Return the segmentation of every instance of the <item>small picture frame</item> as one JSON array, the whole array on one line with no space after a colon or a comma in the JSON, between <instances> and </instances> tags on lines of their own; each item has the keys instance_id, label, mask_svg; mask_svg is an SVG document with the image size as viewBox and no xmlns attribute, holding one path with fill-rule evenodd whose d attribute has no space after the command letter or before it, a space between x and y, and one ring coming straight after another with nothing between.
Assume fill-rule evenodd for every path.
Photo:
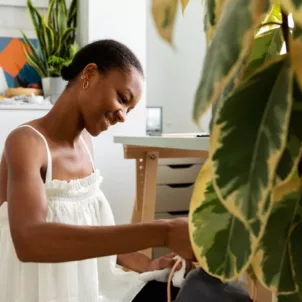
<instances>
[{"instance_id":1,"label":"small picture frame","mask_svg":"<svg viewBox=\"0 0 302 302\"><path fill-rule=\"evenodd\" d=\"M147 106L147 110L146 129L147 135L154 136L159 136L162 134L163 130L163 111L161 106Z\"/></svg>"}]
</instances>

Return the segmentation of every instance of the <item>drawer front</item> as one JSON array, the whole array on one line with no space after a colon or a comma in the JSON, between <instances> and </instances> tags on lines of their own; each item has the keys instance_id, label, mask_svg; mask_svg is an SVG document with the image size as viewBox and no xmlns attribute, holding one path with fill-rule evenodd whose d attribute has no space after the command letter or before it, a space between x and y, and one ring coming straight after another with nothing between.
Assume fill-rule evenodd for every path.
<instances>
[{"instance_id":1,"label":"drawer front","mask_svg":"<svg viewBox=\"0 0 302 302\"><path fill-rule=\"evenodd\" d=\"M164 256L172 252L172 251L167 248L163 247L159 247L161 248L153 248L152 253L152 258L155 259L160 258L158 257ZM171 213L157 213L155 216L156 219L171 219L179 217L186 217L188 216L187 213L178 214L178 213L173 214Z\"/></svg>"},{"instance_id":2,"label":"drawer front","mask_svg":"<svg viewBox=\"0 0 302 302\"><path fill-rule=\"evenodd\" d=\"M164 184L171 184L190 183L194 183L197 177L202 165L198 164L180 164L174 165L176 164L172 165L160 166L158 168L157 180L157 185Z\"/></svg>"},{"instance_id":3,"label":"drawer front","mask_svg":"<svg viewBox=\"0 0 302 302\"><path fill-rule=\"evenodd\" d=\"M171 165L188 164L203 164L206 160L206 158L162 158L164 159L159 158L158 163L159 166L166 165Z\"/></svg>"},{"instance_id":4,"label":"drawer front","mask_svg":"<svg viewBox=\"0 0 302 302\"><path fill-rule=\"evenodd\" d=\"M189 208L190 202L194 187L194 183L190 183L186 184L164 185L157 185L156 212L168 212L187 211Z\"/></svg>"}]
</instances>

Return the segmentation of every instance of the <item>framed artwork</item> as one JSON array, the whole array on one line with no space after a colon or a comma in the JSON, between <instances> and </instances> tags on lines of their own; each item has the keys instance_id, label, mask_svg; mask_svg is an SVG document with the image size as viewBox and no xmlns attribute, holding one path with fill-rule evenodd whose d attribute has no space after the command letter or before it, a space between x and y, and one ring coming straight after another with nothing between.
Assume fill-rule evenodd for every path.
<instances>
[{"instance_id":1,"label":"framed artwork","mask_svg":"<svg viewBox=\"0 0 302 302\"><path fill-rule=\"evenodd\" d=\"M161 135L163 131L163 122L162 111L162 107L158 106L158 107L149 106L151 107L147 107L147 123L146 128L148 136L149 135L155 135L153 136Z\"/></svg>"},{"instance_id":2,"label":"framed artwork","mask_svg":"<svg viewBox=\"0 0 302 302\"><path fill-rule=\"evenodd\" d=\"M0 36L0 87L5 87L9 88L20 87L27 87L28 84L35 83L40 83L41 79L35 69L31 67L28 63L23 49L24 45L22 38L16 37L6 37ZM31 38L32 43L37 47L37 39ZM4 89L0 88L0 92Z\"/></svg>"}]
</instances>

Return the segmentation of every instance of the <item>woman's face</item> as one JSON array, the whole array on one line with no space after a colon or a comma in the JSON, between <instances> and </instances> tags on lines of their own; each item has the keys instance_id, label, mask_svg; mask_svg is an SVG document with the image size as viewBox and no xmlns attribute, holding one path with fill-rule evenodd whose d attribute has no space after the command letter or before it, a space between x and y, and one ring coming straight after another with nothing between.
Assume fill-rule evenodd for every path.
<instances>
[{"instance_id":1,"label":"woman's face","mask_svg":"<svg viewBox=\"0 0 302 302\"><path fill-rule=\"evenodd\" d=\"M128 72L124 72L118 69L113 69L103 76L97 69L96 64L89 64L83 71L80 79L81 83L78 101L86 129L92 136L96 136L105 131L111 126L119 122L124 122L126 119L129 112L134 109L141 97L143 84L143 75L133 67ZM87 88L85 89L84 81L88 82Z\"/></svg>"}]
</instances>

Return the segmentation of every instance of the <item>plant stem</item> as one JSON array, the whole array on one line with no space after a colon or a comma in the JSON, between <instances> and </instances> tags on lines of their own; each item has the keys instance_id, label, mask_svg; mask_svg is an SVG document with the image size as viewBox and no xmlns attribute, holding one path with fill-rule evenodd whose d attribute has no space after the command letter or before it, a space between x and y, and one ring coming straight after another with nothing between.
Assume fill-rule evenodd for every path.
<instances>
[{"instance_id":1,"label":"plant stem","mask_svg":"<svg viewBox=\"0 0 302 302\"><path fill-rule=\"evenodd\" d=\"M282 24L281 26L285 43L286 47L286 51L289 52L289 33L288 18L287 14L283 11L281 11L282 17Z\"/></svg>"}]
</instances>

